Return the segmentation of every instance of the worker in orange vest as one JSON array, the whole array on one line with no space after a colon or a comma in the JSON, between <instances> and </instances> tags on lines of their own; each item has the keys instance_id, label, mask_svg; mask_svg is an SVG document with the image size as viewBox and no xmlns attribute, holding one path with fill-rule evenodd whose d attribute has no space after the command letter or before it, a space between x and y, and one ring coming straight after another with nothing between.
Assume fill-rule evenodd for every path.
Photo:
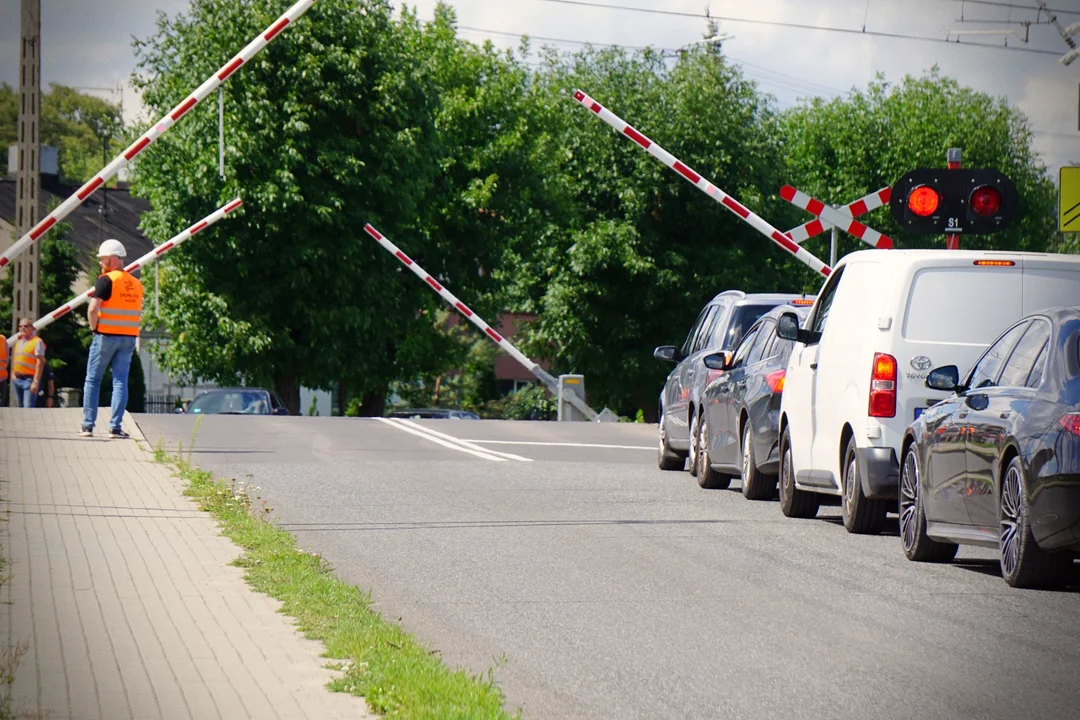
<instances>
[{"instance_id":1,"label":"worker in orange vest","mask_svg":"<svg viewBox=\"0 0 1080 720\"><path fill-rule=\"evenodd\" d=\"M8 378L9 360L7 337L0 337L0 366L0 402L3 399L6 382Z\"/></svg>"},{"instance_id":2,"label":"worker in orange vest","mask_svg":"<svg viewBox=\"0 0 1080 720\"><path fill-rule=\"evenodd\" d=\"M18 326L19 332L12 351L10 372L12 377L12 388L16 395L16 402L18 407L32 408L36 407L38 392L44 370L46 345L43 340L35 335L35 329L31 318L21 318Z\"/></svg>"},{"instance_id":3,"label":"worker in orange vest","mask_svg":"<svg viewBox=\"0 0 1080 720\"><path fill-rule=\"evenodd\" d=\"M123 270L123 258L127 256L123 244L114 239L108 239L100 246L98 254L102 275L97 279L88 309L89 324L94 334L89 353L84 389L82 426L79 435L85 437L92 436L97 414L101 381L107 368L111 367L113 381L109 438L129 438L122 428L122 421L127 402L129 369L139 333L142 312L143 290L140 281Z\"/></svg>"}]
</instances>

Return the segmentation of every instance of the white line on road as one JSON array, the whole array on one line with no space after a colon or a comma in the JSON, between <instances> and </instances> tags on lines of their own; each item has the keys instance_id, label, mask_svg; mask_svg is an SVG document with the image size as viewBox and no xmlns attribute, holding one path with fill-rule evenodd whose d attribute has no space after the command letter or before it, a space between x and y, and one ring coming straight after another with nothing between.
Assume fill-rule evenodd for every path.
<instances>
[{"instance_id":1,"label":"white line on road","mask_svg":"<svg viewBox=\"0 0 1080 720\"><path fill-rule=\"evenodd\" d=\"M460 444L451 443L429 434L417 430L393 419L387 418L373 418L378 421L400 430L428 440L444 447L462 452L491 461L501 462L505 462L506 458L500 457L492 451L478 451Z\"/></svg>"},{"instance_id":2,"label":"white line on road","mask_svg":"<svg viewBox=\"0 0 1080 720\"><path fill-rule=\"evenodd\" d=\"M418 430L433 435L432 439L439 438L453 443L458 444L476 451L501 457L505 459L523 462L532 462L532 459L518 455L492 450L473 444L476 441L465 440L437 431L429 427L420 425L410 420L402 419L395 419L401 423L406 424Z\"/></svg>"},{"instance_id":3,"label":"white line on road","mask_svg":"<svg viewBox=\"0 0 1080 720\"><path fill-rule=\"evenodd\" d=\"M644 450L656 450L656 446L637 446L610 444L600 444L561 442L524 441L502 440L470 439L462 442L485 444L525 445L540 446L575 447L613 449Z\"/></svg>"}]
</instances>

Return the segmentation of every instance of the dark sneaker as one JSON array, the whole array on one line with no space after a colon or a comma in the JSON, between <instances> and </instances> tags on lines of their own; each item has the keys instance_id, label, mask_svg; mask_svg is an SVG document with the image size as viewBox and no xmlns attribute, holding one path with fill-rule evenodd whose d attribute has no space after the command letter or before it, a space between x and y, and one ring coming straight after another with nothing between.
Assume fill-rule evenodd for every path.
<instances>
[{"instance_id":1,"label":"dark sneaker","mask_svg":"<svg viewBox=\"0 0 1080 720\"><path fill-rule=\"evenodd\" d=\"M109 439L127 439L131 436L125 432L121 429L110 429L109 434Z\"/></svg>"},{"instance_id":2,"label":"dark sneaker","mask_svg":"<svg viewBox=\"0 0 1080 720\"><path fill-rule=\"evenodd\" d=\"M93 429L89 427L83 427L78 434L81 437L93 437Z\"/></svg>"}]
</instances>

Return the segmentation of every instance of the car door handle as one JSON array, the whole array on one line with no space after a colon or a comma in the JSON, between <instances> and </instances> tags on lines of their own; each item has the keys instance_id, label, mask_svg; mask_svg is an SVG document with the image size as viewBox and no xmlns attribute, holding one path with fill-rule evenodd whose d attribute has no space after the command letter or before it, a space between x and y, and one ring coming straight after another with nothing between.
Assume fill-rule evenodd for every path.
<instances>
[{"instance_id":1,"label":"car door handle","mask_svg":"<svg viewBox=\"0 0 1080 720\"><path fill-rule=\"evenodd\" d=\"M965 418L967 417L969 413L967 411L963 411L958 414L959 419L960 418Z\"/></svg>"},{"instance_id":2,"label":"car door handle","mask_svg":"<svg viewBox=\"0 0 1080 720\"><path fill-rule=\"evenodd\" d=\"M816 370L818 366L818 363L816 362L812 362L809 366L811 370Z\"/></svg>"},{"instance_id":3,"label":"car door handle","mask_svg":"<svg viewBox=\"0 0 1080 720\"><path fill-rule=\"evenodd\" d=\"M1002 419L1006 419L1010 417L1012 413L1011 411L1007 410L1002 412L1001 412L999 417Z\"/></svg>"}]
</instances>

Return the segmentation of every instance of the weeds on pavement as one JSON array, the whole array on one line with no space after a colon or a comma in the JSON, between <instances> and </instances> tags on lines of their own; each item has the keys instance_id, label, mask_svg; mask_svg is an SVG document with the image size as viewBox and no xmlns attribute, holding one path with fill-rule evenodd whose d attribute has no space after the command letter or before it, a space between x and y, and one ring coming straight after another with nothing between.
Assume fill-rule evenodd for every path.
<instances>
[{"instance_id":1,"label":"weeds on pavement","mask_svg":"<svg viewBox=\"0 0 1080 720\"><path fill-rule=\"evenodd\" d=\"M307 637L323 641L328 658L342 661L331 666L344 674L330 683L331 689L363 696L371 710L388 718L414 718L419 720L472 719L510 720L503 707L504 698L489 669L485 677L447 668L434 650L426 648L396 623L386 621L371 609L370 595L337 579L325 559L297 547L293 536L265 519L272 510L258 493L259 489L234 480L222 481L182 460L175 461L188 486L184 492L219 521L225 535L246 551L234 564L244 568L247 581L256 589L283 602L283 612L297 620L299 628Z\"/></svg>"}]
</instances>

